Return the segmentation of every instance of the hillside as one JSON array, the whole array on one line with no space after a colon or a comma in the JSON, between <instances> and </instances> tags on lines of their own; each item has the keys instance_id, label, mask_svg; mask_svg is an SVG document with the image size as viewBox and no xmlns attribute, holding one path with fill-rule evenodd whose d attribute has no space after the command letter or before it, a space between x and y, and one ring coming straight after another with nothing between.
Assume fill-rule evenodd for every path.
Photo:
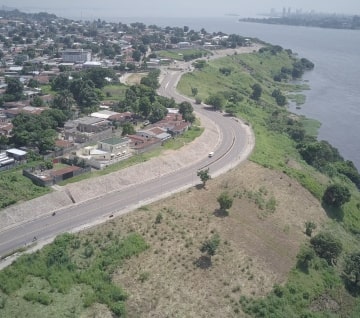
<instances>
[{"instance_id":1,"label":"hillside","mask_svg":"<svg viewBox=\"0 0 360 318\"><path fill-rule=\"evenodd\" d=\"M288 91L299 92L304 86L293 87L285 79L275 82L274 78L289 76L288 71L294 72L297 63L290 52L278 47L271 47L257 54L235 55L205 63L193 73L184 76L178 87L183 93L193 97L192 88L197 88L196 96L209 104L244 118L256 133L256 148L249 161L206 183L206 187L198 186L153 204L142 207L136 211L75 235L65 234L36 254L22 257L13 265L0 273L0 309L4 316L73 317L109 317L113 315L135 317L244 317L248 315L256 317L356 317L360 304L352 277L344 275L349 255L357 251L360 230L359 209L360 198L355 183L356 175L343 168L352 166L343 162L334 149L325 143L320 144L309 134L303 118L288 113L278 96L287 97ZM313 240L305 233L305 222L311 222L316 226L311 238L329 232L341 246L339 253L329 261L314 248ZM329 207L321 200L328 184L340 183L349 189L352 197L340 207ZM218 197L225 192L233 201L227 213L219 208ZM213 245L212 255L202 248L206 242ZM310 149L325 149L313 159Z\"/></svg>"}]
</instances>

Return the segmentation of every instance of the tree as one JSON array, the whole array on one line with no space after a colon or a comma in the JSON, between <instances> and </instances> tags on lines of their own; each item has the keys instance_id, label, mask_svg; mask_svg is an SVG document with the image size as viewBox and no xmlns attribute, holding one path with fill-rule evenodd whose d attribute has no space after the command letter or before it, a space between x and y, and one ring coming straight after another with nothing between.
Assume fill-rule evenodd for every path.
<instances>
[{"instance_id":1,"label":"tree","mask_svg":"<svg viewBox=\"0 0 360 318\"><path fill-rule=\"evenodd\" d=\"M30 101L30 105L36 107L40 107L44 106L44 102L41 97L37 96L36 96Z\"/></svg>"},{"instance_id":2,"label":"tree","mask_svg":"<svg viewBox=\"0 0 360 318\"><path fill-rule=\"evenodd\" d=\"M36 80L31 78L28 83L27 86L33 88L39 87L40 85L39 81Z\"/></svg>"},{"instance_id":3,"label":"tree","mask_svg":"<svg viewBox=\"0 0 360 318\"><path fill-rule=\"evenodd\" d=\"M193 96L196 96L198 93L198 88L194 87L192 87L191 90Z\"/></svg>"},{"instance_id":4,"label":"tree","mask_svg":"<svg viewBox=\"0 0 360 318\"><path fill-rule=\"evenodd\" d=\"M232 70L230 67L221 67L220 69L219 67L219 72L224 75L227 76L229 76L231 74Z\"/></svg>"},{"instance_id":5,"label":"tree","mask_svg":"<svg viewBox=\"0 0 360 318\"><path fill-rule=\"evenodd\" d=\"M185 121L192 123L194 122L196 118L195 117L193 114L193 106L188 102L185 101L179 104L179 112L182 116Z\"/></svg>"},{"instance_id":6,"label":"tree","mask_svg":"<svg viewBox=\"0 0 360 318\"><path fill-rule=\"evenodd\" d=\"M335 236L328 232L322 232L313 237L310 242L316 253L319 257L323 258L327 261L329 265L335 264L338 257L342 251L342 244Z\"/></svg>"},{"instance_id":7,"label":"tree","mask_svg":"<svg viewBox=\"0 0 360 318\"><path fill-rule=\"evenodd\" d=\"M228 209L230 209L233 203L233 199L227 192L223 192L218 196L217 200L220 206L220 210L227 212Z\"/></svg>"},{"instance_id":8,"label":"tree","mask_svg":"<svg viewBox=\"0 0 360 318\"><path fill-rule=\"evenodd\" d=\"M349 202L351 198L351 194L348 188L342 185L338 184L333 184L329 186L328 186L324 193L323 198L323 202L328 205L334 207L340 207L347 202Z\"/></svg>"},{"instance_id":9,"label":"tree","mask_svg":"<svg viewBox=\"0 0 360 318\"><path fill-rule=\"evenodd\" d=\"M144 118L148 118L148 117L151 113L151 103L148 97L141 97L139 101L139 106L138 108L140 113Z\"/></svg>"},{"instance_id":10,"label":"tree","mask_svg":"<svg viewBox=\"0 0 360 318\"><path fill-rule=\"evenodd\" d=\"M41 115L50 118L53 122L52 128L60 127L64 127L65 121L69 118L66 116L66 112L63 111L58 109L47 109L43 111Z\"/></svg>"},{"instance_id":11,"label":"tree","mask_svg":"<svg viewBox=\"0 0 360 318\"><path fill-rule=\"evenodd\" d=\"M275 89L272 93L272 97L274 97L276 101L276 102L279 106L283 106L286 105L287 100L286 99L286 98L282 93L280 90L281 89Z\"/></svg>"},{"instance_id":12,"label":"tree","mask_svg":"<svg viewBox=\"0 0 360 318\"><path fill-rule=\"evenodd\" d=\"M257 101L260 99L262 92L262 86L261 88L260 84L256 83L251 87L253 91L252 90L251 98Z\"/></svg>"},{"instance_id":13,"label":"tree","mask_svg":"<svg viewBox=\"0 0 360 318\"><path fill-rule=\"evenodd\" d=\"M133 59L138 62L140 61L142 55L140 50L135 50L134 52L133 50L132 57Z\"/></svg>"},{"instance_id":14,"label":"tree","mask_svg":"<svg viewBox=\"0 0 360 318\"><path fill-rule=\"evenodd\" d=\"M200 248L200 250L202 253L206 253L210 258L216 254L216 251L220 243L220 238L218 234L214 234L211 238L203 242Z\"/></svg>"},{"instance_id":15,"label":"tree","mask_svg":"<svg viewBox=\"0 0 360 318\"><path fill-rule=\"evenodd\" d=\"M300 144L298 148L301 155L306 162L311 165L320 170L324 167L330 162L341 161L343 160L342 156L339 153L337 149L332 146L326 141L321 141L305 142Z\"/></svg>"},{"instance_id":16,"label":"tree","mask_svg":"<svg viewBox=\"0 0 360 318\"><path fill-rule=\"evenodd\" d=\"M51 85L52 89L56 91L60 91L63 90L68 89L70 84L69 75L65 73L62 73L60 74L52 80Z\"/></svg>"},{"instance_id":17,"label":"tree","mask_svg":"<svg viewBox=\"0 0 360 318\"><path fill-rule=\"evenodd\" d=\"M135 129L132 123L128 122L124 123L121 127L122 127L122 136L135 134Z\"/></svg>"},{"instance_id":18,"label":"tree","mask_svg":"<svg viewBox=\"0 0 360 318\"><path fill-rule=\"evenodd\" d=\"M20 100L23 92L24 87L20 80L16 78L6 77L5 79L7 86L5 93L6 94L14 96L15 101L16 100Z\"/></svg>"},{"instance_id":19,"label":"tree","mask_svg":"<svg viewBox=\"0 0 360 318\"><path fill-rule=\"evenodd\" d=\"M97 67L95 68L91 68L87 70L84 73L84 80L90 80L94 83L95 87L100 89L107 85L109 83L107 79L107 78L112 79L116 78L115 72L112 69L108 68Z\"/></svg>"},{"instance_id":20,"label":"tree","mask_svg":"<svg viewBox=\"0 0 360 318\"><path fill-rule=\"evenodd\" d=\"M359 287L360 279L360 251L358 251L352 253L346 257L345 261L345 265L344 272L346 276L347 280L348 280L357 288Z\"/></svg>"},{"instance_id":21,"label":"tree","mask_svg":"<svg viewBox=\"0 0 360 318\"><path fill-rule=\"evenodd\" d=\"M203 188L205 188L206 184L207 181L211 179L211 177L209 173L209 168L203 170L199 170L197 173L197 176L201 178Z\"/></svg>"},{"instance_id":22,"label":"tree","mask_svg":"<svg viewBox=\"0 0 360 318\"><path fill-rule=\"evenodd\" d=\"M206 65L207 64L206 60L198 60L196 61L191 65L195 68L198 69L203 69Z\"/></svg>"},{"instance_id":23,"label":"tree","mask_svg":"<svg viewBox=\"0 0 360 318\"><path fill-rule=\"evenodd\" d=\"M157 101L156 101L152 104L151 109L151 114L149 117L150 122L153 123L157 122L161 120L167 115L168 111L169 110Z\"/></svg>"},{"instance_id":24,"label":"tree","mask_svg":"<svg viewBox=\"0 0 360 318\"><path fill-rule=\"evenodd\" d=\"M53 108L55 108L64 111L70 112L72 106L75 102L73 95L69 90L63 90L61 91L55 95L52 104Z\"/></svg>"},{"instance_id":25,"label":"tree","mask_svg":"<svg viewBox=\"0 0 360 318\"><path fill-rule=\"evenodd\" d=\"M212 106L215 110L219 110L223 109L226 103L226 101L223 95L219 93L215 94L213 94L209 96L206 100L206 103Z\"/></svg>"},{"instance_id":26,"label":"tree","mask_svg":"<svg viewBox=\"0 0 360 318\"><path fill-rule=\"evenodd\" d=\"M14 118L12 122L14 126L12 133L11 142L18 146L32 146L37 147L43 153L49 150L53 149L55 143L55 139L57 135L55 128L57 127L58 123L51 114L58 117L58 114L53 114L52 111L57 111L55 110L45 111L39 115L25 114L21 113Z\"/></svg>"},{"instance_id":27,"label":"tree","mask_svg":"<svg viewBox=\"0 0 360 318\"><path fill-rule=\"evenodd\" d=\"M313 260L315 256L315 252L314 251L311 247L307 246L302 246L299 252L296 257L297 257L297 266L303 269L307 270L309 266L311 261Z\"/></svg>"}]
</instances>

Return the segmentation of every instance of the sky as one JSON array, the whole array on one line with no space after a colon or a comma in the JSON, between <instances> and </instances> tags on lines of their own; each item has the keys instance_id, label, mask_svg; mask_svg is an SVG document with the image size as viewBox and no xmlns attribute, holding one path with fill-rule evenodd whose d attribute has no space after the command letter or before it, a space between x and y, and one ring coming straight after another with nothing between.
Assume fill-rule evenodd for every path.
<instances>
[{"instance_id":1,"label":"sky","mask_svg":"<svg viewBox=\"0 0 360 318\"><path fill-rule=\"evenodd\" d=\"M283 7L290 8L294 11L299 8L305 11L315 10L317 12L329 13L360 14L360 0L344 0L340 1L336 0L223 0L219 1L211 0L181 0L177 1L167 0L62 0L58 1L44 0L0 0L0 9L3 5L13 7L25 12L46 12L53 13L61 17L72 18L95 19L99 18L103 19L121 17L220 17L226 14L237 14L243 17L252 17L260 13L269 13L272 7L280 12Z\"/></svg>"}]
</instances>

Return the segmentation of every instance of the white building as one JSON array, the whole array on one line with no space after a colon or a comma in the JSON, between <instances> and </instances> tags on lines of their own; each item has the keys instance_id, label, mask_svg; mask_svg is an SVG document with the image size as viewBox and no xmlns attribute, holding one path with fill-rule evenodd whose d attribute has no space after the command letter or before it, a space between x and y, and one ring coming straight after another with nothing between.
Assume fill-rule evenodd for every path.
<instances>
[{"instance_id":1,"label":"white building","mask_svg":"<svg viewBox=\"0 0 360 318\"><path fill-rule=\"evenodd\" d=\"M88 61L91 61L91 51L87 50L79 49L69 49L62 51L62 61L66 63L84 63Z\"/></svg>"}]
</instances>

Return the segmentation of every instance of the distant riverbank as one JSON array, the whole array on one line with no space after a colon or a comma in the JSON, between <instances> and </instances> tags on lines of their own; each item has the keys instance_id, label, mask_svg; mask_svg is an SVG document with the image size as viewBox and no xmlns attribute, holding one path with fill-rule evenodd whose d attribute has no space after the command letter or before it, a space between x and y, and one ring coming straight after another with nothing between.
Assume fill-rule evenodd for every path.
<instances>
[{"instance_id":1,"label":"distant riverbank","mask_svg":"<svg viewBox=\"0 0 360 318\"><path fill-rule=\"evenodd\" d=\"M293 26L314 27L336 29L360 30L360 17L356 16L340 15L326 15L320 14L316 15L312 14L301 14L297 15L293 15L279 17L259 18L243 18L238 20L241 22L247 22L268 24L283 25Z\"/></svg>"}]
</instances>

